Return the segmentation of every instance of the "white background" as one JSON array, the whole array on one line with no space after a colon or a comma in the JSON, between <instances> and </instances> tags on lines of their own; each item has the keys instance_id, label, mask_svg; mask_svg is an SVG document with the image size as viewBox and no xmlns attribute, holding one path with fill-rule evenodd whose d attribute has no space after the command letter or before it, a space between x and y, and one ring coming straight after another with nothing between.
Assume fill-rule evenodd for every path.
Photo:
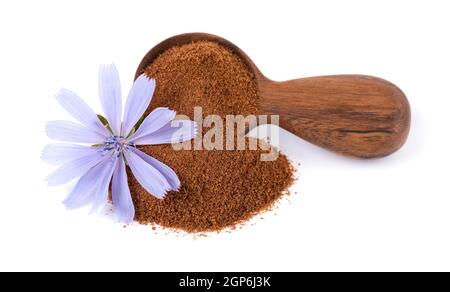
<instances>
[{"instance_id":1,"label":"white background","mask_svg":"<svg viewBox=\"0 0 450 292\"><path fill-rule=\"evenodd\" d=\"M0 230L0 270L62 270L237 271L411 271L450 270L450 129L450 8L447 1L201 1L0 1L0 120L2 127L1 149ZM66 211L61 202L71 186L48 188L42 180L53 168L40 161L40 151L49 140L44 133L44 121L69 118L53 97L61 86L74 90L99 112L100 108L97 96L97 72L99 64L115 62L121 74L124 92L130 87L137 65L148 50L162 40L176 34L196 31L212 33L228 39L245 51L268 77L278 80L329 74L356 73L380 76L397 84L408 96L412 109L412 129L406 145L391 157L370 161L352 160L326 151L283 133L282 150L296 163L300 163L299 182L290 189L297 194L282 202L277 210L234 232L198 237L162 231L154 232L149 227L134 225L126 228L101 215L88 215L88 210Z\"/></svg>"}]
</instances>

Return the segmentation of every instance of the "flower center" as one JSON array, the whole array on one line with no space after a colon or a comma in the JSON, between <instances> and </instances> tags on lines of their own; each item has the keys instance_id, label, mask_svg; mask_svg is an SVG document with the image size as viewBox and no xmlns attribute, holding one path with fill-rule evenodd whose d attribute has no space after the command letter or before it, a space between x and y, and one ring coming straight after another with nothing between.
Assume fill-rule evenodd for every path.
<instances>
[{"instance_id":1,"label":"flower center","mask_svg":"<svg viewBox=\"0 0 450 292\"><path fill-rule=\"evenodd\" d=\"M102 153L106 154L110 154L114 156L119 156L122 152L128 148L133 146L132 144L128 142L125 138L117 136L111 136L103 142L101 150Z\"/></svg>"}]
</instances>

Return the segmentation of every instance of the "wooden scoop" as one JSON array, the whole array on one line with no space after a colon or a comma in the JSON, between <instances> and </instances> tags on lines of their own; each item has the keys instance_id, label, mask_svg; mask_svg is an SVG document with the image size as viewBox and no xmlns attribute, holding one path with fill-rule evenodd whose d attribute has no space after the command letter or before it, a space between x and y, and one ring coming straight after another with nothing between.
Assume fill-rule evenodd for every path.
<instances>
[{"instance_id":1,"label":"wooden scoop","mask_svg":"<svg viewBox=\"0 0 450 292\"><path fill-rule=\"evenodd\" d=\"M259 88L260 100L260 112L256 114L279 115L280 126L304 139L327 149L347 155L363 158L370 158L386 156L397 150L403 145L407 138L410 126L410 108L406 97L400 89L388 81L375 77L360 75L342 75L311 77L279 82L271 80L264 76L246 54L230 42L217 36L203 33L188 33L172 37L158 44L147 53L141 62L136 73L136 79L153 60L170 47L203 40L215 42L231 50L240 57L254 74Z\"/></svg>"}]
</instances>

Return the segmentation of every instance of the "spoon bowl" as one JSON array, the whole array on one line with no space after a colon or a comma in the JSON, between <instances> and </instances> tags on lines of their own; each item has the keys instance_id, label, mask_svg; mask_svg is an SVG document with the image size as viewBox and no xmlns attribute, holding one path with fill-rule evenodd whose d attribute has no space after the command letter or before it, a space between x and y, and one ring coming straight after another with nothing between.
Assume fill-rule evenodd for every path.
<instances>
[{"instance_id":1,"label":"spoon bowl","mask_svg":"<svg viewBox=\"0 0 450 292\"><path fill-rule=\"evenodd\" d=\"M281 127L312 143L338 153L361 158L372 158L386 156L398 150L406 141L410 126L410 107L407 99L403 92L395 85L380 78L364 75L339 75L310 77L280 82L271 80L263 75L257 67L245 53L232 43L220 37L204 33L188 33L171 37L153 47L144 57L137 69L135 78L142 74L149 65L162 53L169 48L198 41L210 41L226 47L239 57L254 75L259 90L260 102L259 112L254 114L279 115L279 122Z\"/></svg>"}]
</instances>

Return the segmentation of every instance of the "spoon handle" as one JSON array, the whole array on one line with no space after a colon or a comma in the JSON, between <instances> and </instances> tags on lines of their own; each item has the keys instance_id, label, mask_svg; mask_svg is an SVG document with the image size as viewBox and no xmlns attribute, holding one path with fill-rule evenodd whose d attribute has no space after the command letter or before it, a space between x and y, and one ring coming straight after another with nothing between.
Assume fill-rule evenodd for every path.
<instances>
[{"instance_id":1,"label":"spoon handle","mask_svg":"<svg viewBox=\"0 0 450 292\"><path fill-rule=\"evenodd\" d=\"M410 108L406 97L400 89L388 81L375 77L360 75L337 75L305 78L281 82L262 80L260 85L262 114L279 115L280 126L310 142L333 151L352 156L363 158L370 158L386 156L399 149L404 143L408 135L410 124Z\"/></svg>"}]
</instances>

